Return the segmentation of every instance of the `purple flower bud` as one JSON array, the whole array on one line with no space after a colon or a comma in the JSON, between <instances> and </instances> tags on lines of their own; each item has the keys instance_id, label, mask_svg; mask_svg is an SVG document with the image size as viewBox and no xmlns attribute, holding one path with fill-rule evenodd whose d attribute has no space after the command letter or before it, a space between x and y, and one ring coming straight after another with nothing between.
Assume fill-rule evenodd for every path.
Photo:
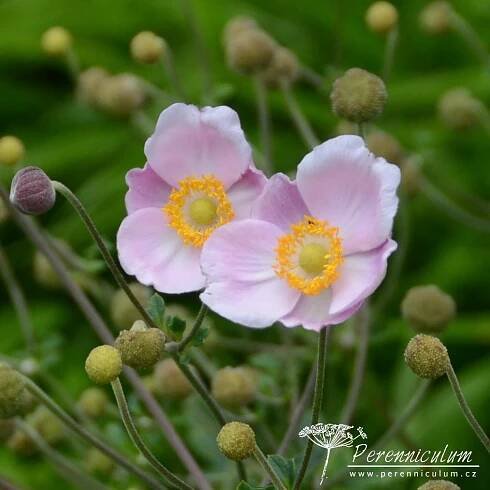
<instances>
[{"instance_id":1,"label":"purple flower bud","mask_svg":"<svg viewBox=\"0 0 490 490\"><path fill-rule=\"evenodd\" d=\"M10 196L10 200L15 207L25 214L38 215L42 214L50 210L54 206L56 197L55 191L51 181L44 171L37 167L31 166L22 169L16 173L12 182Z\"/></svg>"}]
</instances>

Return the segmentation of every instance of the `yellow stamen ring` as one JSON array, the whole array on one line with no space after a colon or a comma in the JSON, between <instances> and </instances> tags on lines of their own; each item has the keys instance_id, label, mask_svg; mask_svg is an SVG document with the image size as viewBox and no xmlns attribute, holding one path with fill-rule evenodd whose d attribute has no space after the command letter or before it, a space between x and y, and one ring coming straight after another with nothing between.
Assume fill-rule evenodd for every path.
<instances>
[{"instance_id":1,"label":"yellow stamen ring","mask_svg":"<svg viewBox=\"0 0 490 490\"><path fill-rule=\"evenodd\" d=\"M338 235L338 228L329 226L327 222L306 215L302 221L291 226L291 233L284 235L279 238L276 250L276 258L275 271L278 276L286 280L290 286L307 295L315 295L327 288L338 278L339 268L343 261L343 253L341 239Z\"/></svg>"},{"instance_id":2,"label":"yellow stamen ring","mask_svg":"<svg viewBox=\"0 0 490 490\"><path fill-rule=\"evenodd\" d=\"M166 204L163 208L169 219L169 226L175 229L185 243L197 247L201 247L215 229L230 221L234 218L234 210L223 185L218 179L211 175L207 175L200 178L188 177L180 181L177 188L173 189Z\"/></svg>"}]
</instances>

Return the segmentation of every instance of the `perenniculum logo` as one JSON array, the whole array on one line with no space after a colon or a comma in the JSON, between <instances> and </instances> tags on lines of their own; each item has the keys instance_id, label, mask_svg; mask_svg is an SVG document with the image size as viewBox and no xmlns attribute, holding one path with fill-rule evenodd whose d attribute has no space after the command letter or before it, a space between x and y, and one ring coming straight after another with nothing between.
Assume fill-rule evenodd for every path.
<instances>
[{"instance_id":1,"label":"perenniculum logo","mask_svg":"<svg viewBox=\"0 0 490 490\"><path fill-rule=\"evenodd\" d=\"M327 471L331 451L338 448L347 447L355 448L352 457L352 464L347 465L348 476L352 478L401 478L410 477L443 478L476 478L479 465L472 463L472 451L458 450L451 450L446 443L443 449L435 450L422 449L402 450L388 450L368 449L368 444L360 441L366 440L367 436L362 427L358 427L342 424L329 424L320 423L304 427L299 433L299 437L305 437L318 446L326 450L326 457L324 462L320 485L328 478Z\"/></svg>"}]
</instances>

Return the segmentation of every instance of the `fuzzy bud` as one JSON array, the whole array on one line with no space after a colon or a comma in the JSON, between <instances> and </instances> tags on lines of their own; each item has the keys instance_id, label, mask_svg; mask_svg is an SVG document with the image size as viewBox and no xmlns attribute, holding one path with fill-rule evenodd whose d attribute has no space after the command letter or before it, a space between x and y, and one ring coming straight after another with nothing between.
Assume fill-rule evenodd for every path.
<instances>
[{"instance_id":1,"label":"fuzzy bud","mask_svg":"<svg viewBox=\"0 0 490 490\"><path fill-rule=\"evenodd\" d=\"M127 117L143 106L146 96L142 82L136 76L126 73L107 77L101 81L98 88L97 99L98 106L102 109L116 116Z\"/></svg>"},{"instance_id":2,"label":"fuzzy bud","mask_svg":"<svg viewBox=\"0 0 490 490\"><path fill-rule=\"evenodd\" d=\"M253 401L256 395L256 382L250 370L243 367L226 367L216 372L212 380L212 393L219 403L227 408L234 409L244 406Z\"/></svg>"},{"instance_id":3,"label":"fuzzy bud","mask_svg":"<svg viewBox=\"0 0 490 490\"><path fill-rule=\"evenodd\" d=\"M102 476L110 476L115 468L115 464L113 460L99 450L95 448L90 448L87 452L85 456L85 467L89 473Z\"/></svg>"},{"instance_id":4,"label":"fuzzy bud","mask_svg":"<svg viewBox=\"0 0 490 490\"><path fill-rule=\"evenodd\" d=\"M179 368L173 359L166 359L161 361L156 365L154 373L154 379L155 389L159 395L173 399L183 399L190 395L193 389L191 384Z\"/></svg>"},{"instance_id":5,"label":"fuzzy bud","mask_svg":"<svg viewBox=\"0 0 490 490\"><path fill-rule=\"evenodd\" d=\"M241 33L249 30L258 29L258 25L256 21L252 18L247 16L237 16L229 20L225 26L223 34L223 41L225 46L237 36Z\"/></svg>"},{"instance_id":6,"label":"fuzzy bud","mask_svg":"<svg viewBox=\"0 0 490 490\"><path fill-rule=\"evenodd\" d=\"M23 213L33 215L39 215L47 212L55 205L56 195L53 185L51 181L44 171L37 167L29 166L18 171L15 175L12 181L10 195L10 199L13 205Z\"/></svg>"},{"instance_id":7,"label":"fuzzy bud","mask_svg":"<svg viewBox=\"0 0 490 490\"><path fill-rule=\"evenodd\" d=\"M296 81L299 76L300 66L298 59L292 51L284 47L278 47L274 50L274 54L270 63L267 67L262 75L264 80L269 87L275 87L279 86L280 82L283 81L290 84Z\"/></svg>"},{"instance_id":8,"label":"fuzzy bud","mask_svg":"<svg viewBox=\"0 0 490 490\"><path fill-rule=\"evenodd\" d=\"M438 378L446 373L449 365L449 356L446 348L438 338L423 334L418 334L410 340L406 348L404 355L406 363L413 372L421 378L434 379Z\"/></svg>"},{"instance_id":9,"label":"fuzzy bud","mask_svg":"<svg viewBox=\"0 0 490 490\"><path fill-rule=\"evenodd\" d=\"M273 57L276 45L274 40L265 32L259 29L248 29L240 32L227 43L226 48L227 61L230 67L240 73L250 74L258 72L267 67L271 61Z\"/></svg>"},{"instance_id":10,"label":"fuzzy bud","mask_svg":"<svg viewBox=\"0 0 490 490\"><path fill-rule=\"evenodd\" d=\"M245 423L237 422L230 422L223 426L218 434L217 439L218 447L222 454L229 459L236 461L240 461L249 458L253 453L256 447L255 434L251 427Z\"/></svg>"},{"instance_id":11,"label":"fuzzy bud","mask_svg":"<svg viewBox=\"0 0 490 490\"><path fill-rule=\"evenodd\" d=\"M424 485L419 486L417 490L460 490L459 486L449 481L443 480L430 480L423 484Z\"/></svg>"},{"instance_id":12,"label":"fuzzy bud","mask_svg":"<svg viewBox=\"0 0 490 490\"><path fill-rule=\"evenodd\" d=\"M96 106L99 89L104 80L110 77L109 72L103 68L95 66L87 69L81 73L78 78L76 93L78 99L83 102L92 106Z\"/></svg>"},{"instance_id":13,"label":"fuzzy bud","mask_svg":"<svg viewBox=\"0 0 490 490\"><path fill-rule=\"evenodd\" d=\"M428 4L422 11L420 15L420 24L423 30L430 34L440 34L448 32L452 28L453 12L451 5L447 2L442 0L437 0Z\"/></svg>"},{"instance_id":14,"label":"fuzzy bud","mask_svg":"<svg viewBox=\"0 0 490 490\"><path fill-rule=\"evenodd\" d=\"M12 417L22 412L26 400L25 395L25 384L23 378L17 371L6 364L0 362L0 419L4 419Z\"/></svg>"},{"instance_id":15,"label":"fuzzy bud","mask_svg":"<svg viewBox=\"0 0 490 490\"><path fill-rule=\"evenodd\" d=\"M13 135L7 135L0 138L0 165L13 166L20 162L24 158L25 152L25 148L21 140Z\"/></svg>"},{"instance_id":16,"label":"fuzzy bud","mask_svg":"<svg viewBox=\"0 0 490 490\"><path fill-rule=\"evenodd\" d=\"M402 149L398 140L389 134L383 131L372 131L366 138L366 143L370 151L376 155L384 158L389 162L399 164L403 155Z\"/></svg>"},{"instance_id":17,"label":"fuzzy bud","mask_svg":"<svg viewBox=\"0 0 490 490\"><path fill-rule=\"evenodd\" d=\"M110 402L106 392L100 388L92 387L83 391L77 403L78 407L83 414L91 418L97 418L102 416L105 414Z\"/></svg>"},{"instance_id":18,"label":"fuzzy bud","mask_svg":"<svg viewBox=\"0 0 490 490\"><path fill-rule=\"evenodd\" d=\"M368 26L373 32L380 34L385 34L392 30L397 25L398 19L398 11L390 2L384 1L376 1L375 3L371 4L366 13L365 19Z\"/></svg>"},{"instance_id":19,"label":"fuzzy bud","mask_svg":"<svg viewBox=\"0 0 490 490\"><path fill-rule=\"evenodd\" d=\"M372 120L382 113L387 99L387 94L384 82L377 76L365 70L358 68L351 68L345 72L343 76L335 80L331 94L332 107L334 111L338 116L353 122L360 123Z\"/></svg>"},{"instance_id":20,"label":"fuzzy bud","mask_svg":"<svg viewBox=\"0 0 490 490\"><path fill-rule=\"evenodd\" d=\"M123 289L119 289L113 296L111 300L110 310L112 319L116 327L120 330L129 330L137 320L141 320L141 314L128 297ZM129 283L129 288L139 302L146 308L150 298L151 292L149 288L137 282Z\"/></svg>"},{"instance_id":21,"label":"fuzzy bud","mask_svg":"<svg viewBox=\"0 0 490 490\"><path fill-rule=\"evenodd\" d=\"M453 320L456 314L456 304L453 298L435 285L423 285L411 288L404 297L401 307L402 315L414 330L424 333L437 333L441 332L445 329L449 322Z\"/></svg>"},{"instance_id":22,"label":"fuzzy bud","mask_svg":"<svg viewBox=\"0 0 490 490\"><path fill-rule=\"evenodd\" d=\"M461 88L457 88L448 91L441 97L438 103L438 113L440 118L449 128L457 130L464 130L476 126L480 124L486 111L484 104L470 93L467 89Z\"/></svg>"},{"instance_id":23,"label":"fuzzy bud","mask_svg":"<svg viewBox=\"0 0 490 490\"><path fill-rule=\"evenodd\" d=\"M161 59L165 54L167 47L165 40L152 32L148 31L143 31L134 36L130 44L130 51L133 58L140 63L149 64L155 63Z\"/></svg>"},{"instance_id":24,"label":"fuzzy bud","mask_svg":"<svg viewBox=\"0 0 490 490\"><path fill-rule=\"evenodd\" d=\"M148 369L155 365L161 358L163 354L165 345L165 335L159 328L147 328L143 321L139 320L134 323L131 330L122 330L115 342L115 346L120 352L123 363L135 369L142 370Z\"/></svg>"},{"instance_id":25,"label":"fuzzy bud","mask_svg":"<svg viewBox=\"0 0 490 490\"><path fill-rule=\"evenodd\" d=\"M120 353L116 348L109 345L102 345L93 349L89 354L86 360L85 369L90 379L97 384L106 384L115 380L120 374L122 370L122 362Z\"/></svg>"},{"instance_id":26,"label":"fuzzy bud","mask_svg":"<svg viewBox=\"0 0 490 490\"><path fill-rule=\"evenodd\" d=\"M57 57L64 56L68 53L72 46L72 37L69 31L62 27L56 26L57 27L52 27L43 33L41 40L41 46L44 52L48 55Z\"/></svg>"}]
</instances>

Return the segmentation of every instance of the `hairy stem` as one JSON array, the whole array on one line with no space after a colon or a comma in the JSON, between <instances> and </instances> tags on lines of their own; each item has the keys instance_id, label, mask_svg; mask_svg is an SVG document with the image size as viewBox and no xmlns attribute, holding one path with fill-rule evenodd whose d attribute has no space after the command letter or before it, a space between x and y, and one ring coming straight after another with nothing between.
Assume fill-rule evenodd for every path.
<instances>
[{"instance_id":1,"label":"hairy stem","mask_svg":"<svg viewBox=\"0 0 490 490\"><path fill-rule=\"evenodd\" d=\"M200 309L192 327L188 334L178 343L177 351L182 352L188 345L193 339L199 330L203 322L208 311L208 307L202 302Z\"/></svg>"},{"instance_id":2,"label":"hairy stem","mask_svg":"<svg viewBox=\"0 0 490 490\"><path fill-rule=\"evenodd\" d=\"M257 461L262 468L268 475L274 487L278 490L287 490L287 488L282 482L280 478L270 464L267 458L257 444L254 451L254 456Z\"/></svg>"}]
</instances>

